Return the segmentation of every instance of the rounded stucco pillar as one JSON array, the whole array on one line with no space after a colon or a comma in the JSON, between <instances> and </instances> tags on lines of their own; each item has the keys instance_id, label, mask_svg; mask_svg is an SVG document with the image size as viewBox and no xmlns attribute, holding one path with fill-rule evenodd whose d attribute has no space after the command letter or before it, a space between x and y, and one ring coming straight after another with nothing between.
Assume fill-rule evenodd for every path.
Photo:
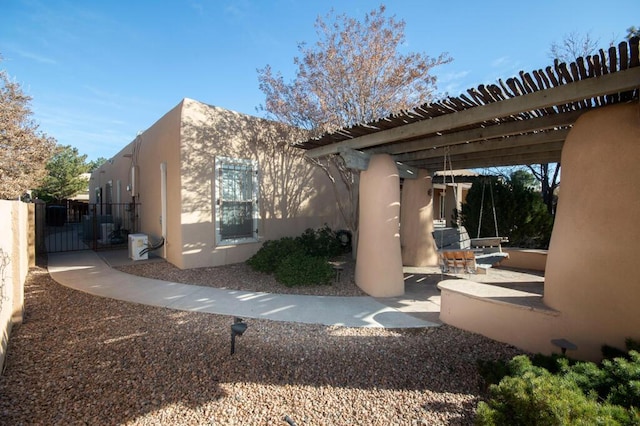
<instances>
[{"instance_id":1,"label":"rounded stucco pillar","mask_svg":"<svg viewBox=\"0 0 640 426\"><path fill-rule=\"evenodd\" d=\"M404 285L400 244L399 229L400 197L399 175L396 165L389 155L382 154L372 156L367 170L361 173L359 191L359 235L355 276L356 284L369 295L376 297L391 297L404 294Z\"/></svg>"},{"instance_id":2,"label":"rounded stucco pillar","mask_svg":"<svg viewBox=\"0 0 640 426\"><path fill-rule=\"evenodd\" d=\"M433 207L432 198L433 192L431 175L425 170L419 169L417 179L404 179L401 198L401 226L400 230L402 250L402 261L404 266L437 266L438 262L437 252L433 235Z\"/></svg>"},{"instance_id":3,"label":"rounded stucco pillar","mask_svg":"<svg viewBox=\"0 0 640 426\"><path fill-rule=\"evenodd\" d=\"M561 312L561 321L555 337L564 337L578 345L577 358L599 359L601 345L607 344L623 348L625 337L640 339L640 279L638 273L638 250L640 239L640 104L636 103L600 108L583 114L574 125L565 142L562 154L562 178L557 212L546 265L544 299L548 306Z\"/></svg>"}]
</instances>

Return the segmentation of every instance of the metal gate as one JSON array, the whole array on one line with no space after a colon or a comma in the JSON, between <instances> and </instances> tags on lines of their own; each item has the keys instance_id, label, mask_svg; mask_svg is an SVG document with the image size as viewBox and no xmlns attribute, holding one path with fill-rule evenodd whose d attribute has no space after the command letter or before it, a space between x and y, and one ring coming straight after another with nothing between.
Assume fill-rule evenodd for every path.
<instances>
[{"instance_id":1,"label":"metal gate","mask_svg":"<svg viewBox=\"0 0 640 426\"><path fill-rule=\"evenodd\" d=\"M65 252L91 249L97 250L121 247L126 247L129 233L136 233L138 229L138 221L140 205L131 203L121 204L91 204L75 202L68 202L57 204L37 203L35 210L36 232L36 248L39 253Z\"/></svg>"}]
</instances>

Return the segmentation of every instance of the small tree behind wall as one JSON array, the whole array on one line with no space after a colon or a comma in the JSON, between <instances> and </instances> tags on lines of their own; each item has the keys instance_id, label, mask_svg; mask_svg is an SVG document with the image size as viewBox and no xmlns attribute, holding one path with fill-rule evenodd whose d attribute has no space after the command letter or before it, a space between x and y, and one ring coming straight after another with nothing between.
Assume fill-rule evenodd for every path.
<instances>
[{"instance_id":1,"label":"small tree behind wall","mask_svg":"<svg viewBox=\"0 0 640 426\"><path fill-rule=\"evenodd\" d=\"M88 172L91 166L86 163L86 155L80 155L77 148L69 146L58 146L56 152L46 165L46 169L48 174L44 179L42 186L34 191L36 196L41 199L48 202L53 201L59 202L69 198L80 192L88 189L88 180L82 177L82 174Z\"/></svg>"},{"instance_id":2,"label":"small tree behind wall","mask_svg":"<svg viewBox=\"0 0 640 426\"><path fill-rule=\"evenodd\" d=\"M553 217L548 211L539 193L534 189L535 179L528 171L521 169L513 172L507 180L495 177L483 177L474 183L468 193L465 202L462 206L462 223L473 239L478 235L479 226L479 237L491 237L496 235L493 214L494 207L498 229L498 236L509 238L509 246L528 248L548 248L553 226Z\"/></svg>"},{"instance_id":3,"label":"small tree behind wall","mask_svg":"<svg viewBox=\"0 0 640 426\"><path fill-rule=\"evenodd\" d=\"M11 80L5 70L0 70L0 199L16 199L39 184L46 174L45 165L52 154L56 141L38 130L38 125L31 119L32 113L29 105L32 98L24 94L19 84Z\"/></svg>"}]
</instances>

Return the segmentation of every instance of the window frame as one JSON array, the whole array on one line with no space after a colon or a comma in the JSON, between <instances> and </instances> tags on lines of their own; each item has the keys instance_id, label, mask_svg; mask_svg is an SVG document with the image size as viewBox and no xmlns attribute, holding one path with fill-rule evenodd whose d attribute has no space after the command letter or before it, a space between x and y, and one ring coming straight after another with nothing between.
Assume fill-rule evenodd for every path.
<instances>
[{"instance_id":1,"label":"window frame","mask_svg":"<svg viewBox=\"0 0 640 426\"><path fill-rule=\"evenodd\" d=\"M215 159L214 176L215 186L215 199L213 205L215 212L215 229L216 245L220 246L241 244L258 242L258 236L259 214L258 208L259 192L259 178L258 162L254 160L218 156ZM223 237L222 227L224 226L223 219L223 203L228 202L244 202L248 203L250 201L251 211L252 229L251 236L228 238ZM250 171L252 188L251 189L251 200L224 200L223 197L223 189L225 176L222 173L222 169L231 166Z\"/></svg>"}]
</instances>

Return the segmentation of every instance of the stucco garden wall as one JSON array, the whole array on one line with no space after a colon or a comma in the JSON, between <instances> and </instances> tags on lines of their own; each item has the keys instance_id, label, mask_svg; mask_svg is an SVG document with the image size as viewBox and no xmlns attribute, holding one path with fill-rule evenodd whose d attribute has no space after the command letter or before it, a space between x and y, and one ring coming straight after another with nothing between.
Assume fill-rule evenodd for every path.
<instances>
[{"instance_id":1,"label":"stucco garden wall","mask_svg":"<svg viewBox=\"0 0 640 426\"><path fill-rule=\"evenodd\" d=\"M510 256L500 262L501 267L545 272L548 250L515 248L511 247L502 247L502 251Z\"/></svg>"},{"instance_id":2,"label":"stucco garden wall","mask_svg":"<svg viewBox=\"0 0 640 426\"><path fill-rule=\"evenodd\" d=\"M12 327L22 322L24 307L24 286L30 266L35 266L34 208L34 204L28 204L17 201L0 200L0 221L3 225L3 231L0 235L0 332L2 333L0 345L0 372L2 369L6 354L7 346Z\"/></svg>"}]
</instances>

